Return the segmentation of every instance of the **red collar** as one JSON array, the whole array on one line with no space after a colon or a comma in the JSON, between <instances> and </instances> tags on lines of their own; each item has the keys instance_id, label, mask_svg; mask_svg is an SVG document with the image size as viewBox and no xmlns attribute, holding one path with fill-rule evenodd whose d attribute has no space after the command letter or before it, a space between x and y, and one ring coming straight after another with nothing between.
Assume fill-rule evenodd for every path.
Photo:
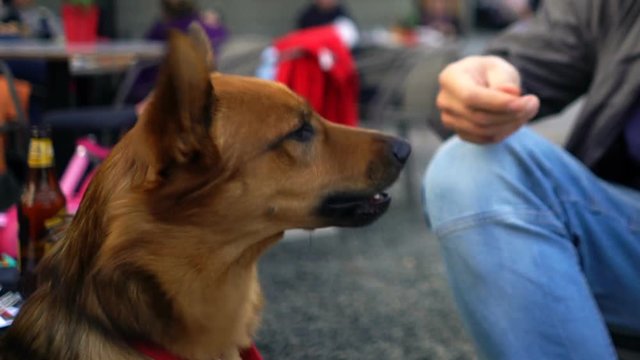
<instances>
[{"instance_id":1,"label":"red collar","mask_svg":"<svg viewBox=\"0 0 640 360\"><path fill-rule=\"evenodd\" d=\"M136 350L154 360L184 360L176 355L170 353L164 349L148 343L137 343L133 345ZM241 356L242 360L263 360L263 359L254 344L252 347L248 349L241 352Z\"/></svg>"}]
</instances>

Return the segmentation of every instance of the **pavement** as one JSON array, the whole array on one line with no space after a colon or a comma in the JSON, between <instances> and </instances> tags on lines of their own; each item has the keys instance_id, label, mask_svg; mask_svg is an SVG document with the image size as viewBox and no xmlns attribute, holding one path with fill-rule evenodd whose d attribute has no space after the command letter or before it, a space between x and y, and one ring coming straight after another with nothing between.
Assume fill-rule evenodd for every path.
<instances>
[{"instance_id":1,"label":"pavement","mask_svg":"<svg viewBox=\"0 0 640 360\"><path fill-rule=\"evenodd\" d=\"M260 273L266 299L263 323L257 338L257 344L266 359L351 360L363 359L444 360L467 360L476 358L475 352L457 314L447 282L437 241L425 224L419 200L421 176L441 141L423 125L412 127L410 140L414 148L409 167L390 191L393 198L392 206L386 215L371 226L358 229L326 229L313 232L292 231L263 257L260 263ZM558 117L536 124L534 129L555 143L562 144L580 107L579 102Z\"/></svg>"},{"instance_id":2,"label":"pavement","mask_svg":"<svg viewBox=\"0 0 640 360\"><path fill-rule=\"evenodd\" d=\"M440 142L424 128L412 131L411 189L407 191L407 178L401 178L391 190L392 206L386 215L372 226L359 229L332 229L309 232L296 231L288 234L283 241L270 250L261 260L260 273L266 299L264 318L257 342L266 359L397 359L414 360L474 359L474 351L457 315L447 283L437 241L425 225L418 199L420 178L428 161Z\"/></svg>"}]
</instances>

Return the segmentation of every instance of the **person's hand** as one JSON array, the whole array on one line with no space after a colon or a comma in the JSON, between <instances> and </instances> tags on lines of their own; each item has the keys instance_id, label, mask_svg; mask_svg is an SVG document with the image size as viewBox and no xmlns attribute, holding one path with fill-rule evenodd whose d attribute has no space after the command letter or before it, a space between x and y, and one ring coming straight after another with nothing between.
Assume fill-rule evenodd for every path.
<instances>
[{"instance_id":1,"label":"person's hand","mask_svg":"<svg viewBox=\"0 0 640 360\"><path fill-rule=\"evenodd\" d=\"M533 95L521 96L520 77L518 72L511 64L500 58L492 56L474 56L465 58L448 66L440 73L439 80L441 88L437 98L437 105L441 112L443 124L454 131L464 140L480 144L498 143L516 131L536 115L540 105L539 99Z\"/></svg>"}]
</instances>

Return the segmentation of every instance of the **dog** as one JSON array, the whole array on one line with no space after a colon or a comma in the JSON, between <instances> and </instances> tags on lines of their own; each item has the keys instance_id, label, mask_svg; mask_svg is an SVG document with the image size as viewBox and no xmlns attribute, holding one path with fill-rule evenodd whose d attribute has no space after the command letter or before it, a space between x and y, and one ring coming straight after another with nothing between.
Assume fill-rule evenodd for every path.
<instances>
[{"instance_id":1,"label":"dog","mask_svg":"<svg viewBox=\"0 0 640 360\"><path fill-rule=\"evenodd\" d=\"M291 228L312 229L330 226L362 227L379 218L388 208L391 198L383 192L396 180L412 149L406 141L379 133L332 124L315 113L306 102L283 85L253 78L211 73L213 55L202 31L193 26L188 34L172 33L155 90L135 125L114 148L97 173L63 239L43 258L38 271L38 287L25 303L0 345L0 360L148 359L136 344L152 344L179 358L191 360L240 360L239 351L250 346L258 324L263 301L257 275L257 259Z\"/></svg>"}]
</instances>

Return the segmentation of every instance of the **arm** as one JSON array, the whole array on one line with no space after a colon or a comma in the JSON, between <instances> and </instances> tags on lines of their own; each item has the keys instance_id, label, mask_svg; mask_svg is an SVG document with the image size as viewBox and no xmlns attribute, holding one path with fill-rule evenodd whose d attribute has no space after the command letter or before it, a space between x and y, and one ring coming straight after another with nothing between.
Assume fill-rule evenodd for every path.
<instances>
[{"instance_id":1,"label":"arm","mask_svg":"<svg viewBox=\"0 0 640 360\"><path fill-rule=\"evenodd\" d=\"M581 0L555 0L544 2L537 16L529 23L516 25L495 40L488 50L489 54L500 56L516 67L520 74L522 91L537 95L541 103L539 117L557 112L587 91L591 83L596 62L596 53L595 36L591 35L590 25L595 20L592 12L596 12L599 1Z\"/></svg>"},{"instance_id":2,"label":"arm","mask_svg":"<svg viewBox=\"0 0 640 360\"><path fill-rule=\"evenodd\" d=\"M439 78L441 85L436 104L441 111L443 124L454 131L464 140L482 144L500 142L536 116L556 112L587 91L591 83L596 63L596 34L605 38L608 28L602 20L607 16L604 0L555 0L544 2L545 6L533 22L524 27L517 25L495 42L489 53L499 55L468 57L445 67Z\"/></svg>"}]
</instances>

